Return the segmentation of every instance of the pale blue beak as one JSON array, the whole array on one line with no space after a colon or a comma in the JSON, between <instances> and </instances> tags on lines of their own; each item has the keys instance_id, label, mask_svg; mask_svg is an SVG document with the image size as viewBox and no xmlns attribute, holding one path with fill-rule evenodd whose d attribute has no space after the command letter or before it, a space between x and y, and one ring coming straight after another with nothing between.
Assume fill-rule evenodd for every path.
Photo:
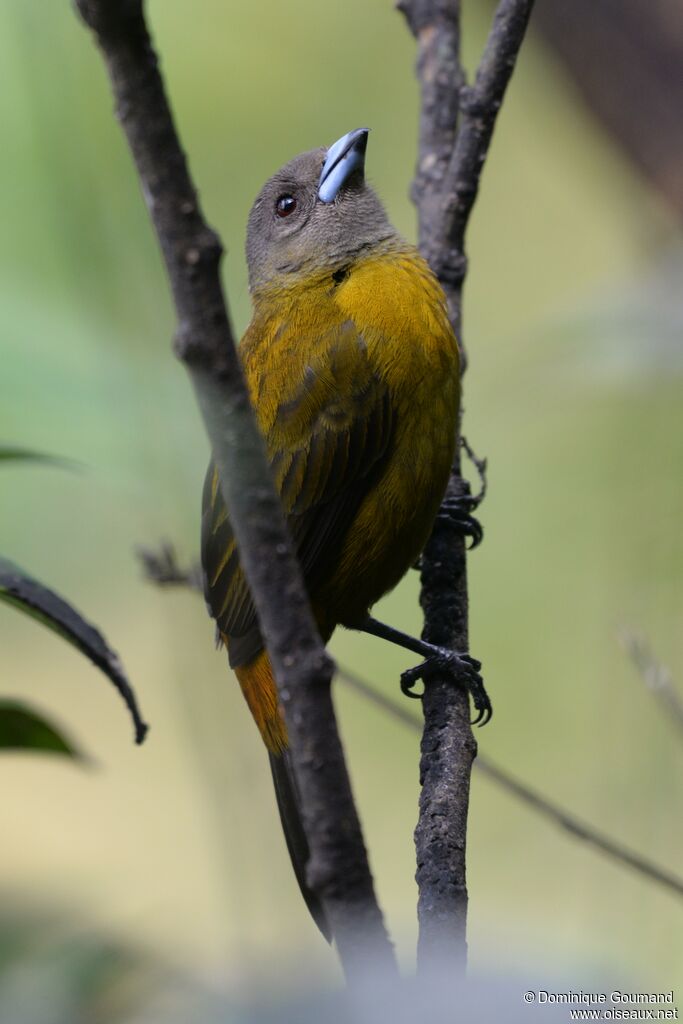
<instances>
[{"instance_id":1,"label":"pale blue beak","mask_svg":"<svg viewBox=\"0 0 683 1024\"><path fill-rule=\"evenodd\" d=\"M349 132L329 147L319 181L318 198L325 203L333 202L341 189L353 174L359 171L363 174L368 134L368 129L363 128Z\"/></svg>"}]
</instances>

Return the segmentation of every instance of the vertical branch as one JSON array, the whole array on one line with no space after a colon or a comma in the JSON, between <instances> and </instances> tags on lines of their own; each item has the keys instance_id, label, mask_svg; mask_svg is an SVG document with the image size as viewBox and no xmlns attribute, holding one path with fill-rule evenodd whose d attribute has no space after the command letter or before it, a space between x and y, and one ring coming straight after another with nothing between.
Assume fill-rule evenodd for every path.
<instances>
[{"instance_id":1,"label":"vertical branch","mask_svg":"<svg viewBox=\"0 0 683 1024\"><path fill-rule=\"evenodd\" d=\"M400 0L397 6L405 16L417 42L416 69L421 88L421 112L419 124L418 157L416 173L411 189L411 196L419 211L418 228L420 249L429 263L436 266L440 253L435 228L441 221L441 197L455 142L460 92L465 80L460 60L460 0Z\"/></svg>"},{"instance_id":2,"label":"vertical branch","mask_svg":"<svg viewBox=\"0 0 683 1024\"><path fill-rule=\"evenodd\" d=\"M222 247L218 236L206 223L173 122L157 60L146 25L142 0L76 0L77 9L98 40L110 78L118 117L127 138L164 259L177 313L176 351L190 375L207 430L242 561L276 679L290 737L292 758L300 793L311 854L309 883L323 902L346 974L350 979L366 973L369 954L376 965L393 969L394 959L377 902L335 719L330 690L333 667L317 633L300 572L266 460L264 445L255 422L235 345L219 275Z\"/></svg>"},{"instance_id":3,"label":"vertical branch","mask_svg":"<svg viewBox=\"0 0 683 1024\"><path fill-rule=\"evenodd\" d=\"M400 0L398 5L418 43L417 74L421 87L420 144L412 197L418 209L420 248L444 288L461 353L461 373L467 366L462 336L461 297L467 266L464 238L495 123L530 16L534 0L500 0L473 86L467 86L460 61L460 3L456 0ZM464 970L467 955L466 934L468 898L466 882L466 846L470 780L476 746L469 719L469 700L466 691L439 677L427 681L423 701L424 726L421 745L419 818L416 830L419 935L418 967L423 970L435 956L444 957ZM425 619L423 639L461 651L468 651L468 597L465 540L443 517L437 520L422 560L421 601ZM469 500L469 486L462 476L458 446L446 498Z\"/></svg>"}]
</instances>

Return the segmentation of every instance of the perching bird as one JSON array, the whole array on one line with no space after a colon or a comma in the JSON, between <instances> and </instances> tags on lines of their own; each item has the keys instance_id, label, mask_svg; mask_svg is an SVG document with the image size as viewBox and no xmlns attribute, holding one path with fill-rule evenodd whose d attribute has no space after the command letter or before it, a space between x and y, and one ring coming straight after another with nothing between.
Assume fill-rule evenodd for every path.
<instances>
[{"instance_id":1,"label":"perching bird","mask_svg":"<svg viewBox=\"0 0 683 1024\"><path fill-rule=\"evenodd\" d=\"M454 455L459 399L458 346L448 318L444 293L424 259L393 229L379 200L363 177L368 131L361 128L342 137L334 145L301 154L276 173L261 190L250 213L246 249L254 315L239 348L246 379L320 632L325 643L338 625L374 633L424 655L425 661L402 677L406 690L431 667L446 668L469 689L482 721L492 712L474 659L412 639L369 617L369 608L413 567L427 540L445 492ZM203 497L202 558L207 602L258 728L269 751L278 804L291 858L304 898L323 933L330 938L321 905L306 884L305 871L308 851L287 751L287 735L270 666L214 467L209 465ZM451 510L463 532L476 533L477 524L463 510Z\"/></svg>"}]
</instances>

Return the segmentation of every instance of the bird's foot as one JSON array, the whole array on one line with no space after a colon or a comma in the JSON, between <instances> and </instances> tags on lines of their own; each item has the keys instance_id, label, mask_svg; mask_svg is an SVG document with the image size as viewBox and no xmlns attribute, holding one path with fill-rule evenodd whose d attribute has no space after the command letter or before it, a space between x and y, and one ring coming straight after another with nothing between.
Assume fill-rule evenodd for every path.
<instances>
[{"instance_id":1,"label":"bird's foot","mask_svg":"<svg viewBox=\"0 0 683 1024\"><path fill-rule=\"evenodd\" d=\"M441 647L433 646L433 653L428 654L424 661L419 665L402 673L401 678L401 689L404 695L418 699L423 695L414 691L414 685L436 671L449 675L454 683L465 687L471 696L477 714L472 723L481 726L486 724L492 716L492 705L486 691L480 671L481 662L467 654L460 653Z\"/></svg>"},{"instance_id":2,"label":"bird's foot","mask_svg":"<svg viewBox=\"0 0 683 1024\"><path fill-rule=\"evenodd\" d=\"M442 502L436 517L437 521L446 522L454 528L462 535L471 539L470 550L476 548L483 538L483 529L480 523L472 514L479 502L470 495L463 495L458 497L447 495Z\"/></svg>"}]
</instances>

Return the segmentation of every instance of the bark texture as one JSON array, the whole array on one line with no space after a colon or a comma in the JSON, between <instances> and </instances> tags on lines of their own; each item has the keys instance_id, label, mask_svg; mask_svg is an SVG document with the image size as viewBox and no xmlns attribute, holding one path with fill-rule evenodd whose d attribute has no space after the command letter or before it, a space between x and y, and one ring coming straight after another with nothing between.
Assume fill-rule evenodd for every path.
<instances>
[{"instance_id":1,"label":"bark texture","mask_svg":"<svg viewBox=\"0 0 683 1024\"><path fill-rule=\"evenodd\" d=\"M460 59L460 3L455 0L401 0L398 5L418 43L417 72L422 95L417 170L411 193L418 210L420 247L445 289L452 322L460 343L463 373L466 366L461 309L462 287L466 272L465 234L498 112L526 30L534 0L501 0L472 86L467 86ZM419 936L418 967L425 970L436 959L446 959L464 969L467 955L466 932L468 898L466 880L466 845L470 779L477 746L470 726L468 694L443 677L428 680L423 699L424 726L421 749L419 820L416 829ZM421 602L425 617L424 640L461 651L468 651L468 596L465 539L444 516L438 518L422 559ZM445 500L469 501L470 489L462 475L459 447Z\"/></svg>"}]
</instances>

